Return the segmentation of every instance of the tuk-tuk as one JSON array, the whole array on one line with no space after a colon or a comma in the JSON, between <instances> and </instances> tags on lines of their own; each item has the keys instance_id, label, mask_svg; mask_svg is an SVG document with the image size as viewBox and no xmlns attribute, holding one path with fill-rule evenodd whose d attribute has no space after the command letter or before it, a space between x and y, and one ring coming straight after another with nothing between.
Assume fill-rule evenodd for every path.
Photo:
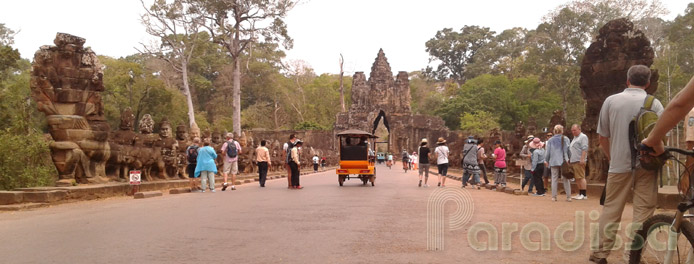
<instances>
[{"instance_id":1,"label":"tuk-tuk","mask_svg":"<svg viewBox=\"0 0 694 264\"><path fill-rule=\"evenodd\" d=\"M377 137L367 132L359 130L347 130L337 134L339 145L339 167L336 171L338 178L339 185L343 186L344 181L350 179L350 175L354 175L362 181L365 186L369 181L373 187L376 178L375 163L375 152L370 148L374 145L374 141Z\"/></svg>"}]
</instances>

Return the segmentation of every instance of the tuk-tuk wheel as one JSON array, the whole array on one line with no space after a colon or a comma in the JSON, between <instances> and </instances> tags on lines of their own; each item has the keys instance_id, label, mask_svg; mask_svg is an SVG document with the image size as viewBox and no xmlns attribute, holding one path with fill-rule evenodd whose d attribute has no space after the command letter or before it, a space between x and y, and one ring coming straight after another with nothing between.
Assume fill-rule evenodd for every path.
<instances>
[{"instance_id":1,"label":"tuk-tuk wheel","mask_svg":"<svg viewBox=\"0 0 694 264\"><path fill-rule=\"evenodd\" d=\"M343 186L343 184L345 180L345 176L343 175L338 175L338 178L339 186Z\"/></svg>"}]
</instances>

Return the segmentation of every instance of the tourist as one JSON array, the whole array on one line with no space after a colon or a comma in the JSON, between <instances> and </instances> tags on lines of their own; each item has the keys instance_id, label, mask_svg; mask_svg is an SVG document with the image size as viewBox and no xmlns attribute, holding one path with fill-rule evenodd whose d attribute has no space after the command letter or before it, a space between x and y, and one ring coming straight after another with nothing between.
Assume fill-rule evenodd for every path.
<instances>
[{"instance_id":1,"label":"tourist","mask_svg":"<svg viewBox=\"0 0 694 264\"><path fill-rule=\"evenodd\" d=\"M387 164L386 164L389 168L390 170L393 163L393 157L392 153L389 152L387 158Z\"/></svg>"},{"instance_id":2,"label":"tourist","mask_svg":"<svg viewBox=\"0 0 694 264\"><path fill-rule=\"evenodd\" d=\"M195 171L197 163L198 150L200 143L200 138L196 136L193 140L193 144L187 147L186 152L186 157L188 164L186 167L186 171L188 175L190 182L190 187L191 191L197 190L197 183Z\"/></svg>"},{"instance_id":3,"label":"tourist","mask_svg":"<svg viewBox=\"0 0 694 264\"><path fill-rule=\"evenodd\" d=\"M271 157L270 159L269 151L266 146L266 140L261 140L260 145L256 150L256 160L258 168L259 178L260 187L265 187L265 185L268 169L271 164Z\"/></svg>"},{"instance_id":4,"label":"tourist","mask_svg":"<svg viewBox=\"0 0 694 264\"><path fill-rule=\"evenodd\" d=\"M233 139L233 133L227 133L226 138L226 142L222 145L221 149L224 160L223 168L222 173L223 173L224 181L222 191L226 190L228 186L227 176L231 173L231 190L236 190L235 183L238 172L238 155L242 153L241 147L239 143Z\"/></svg>"},{"instance_id":5,"label":"tourist","mask_svg":"<svg viewBox=\"0 0 694 264\"><path fill-rule=\"evenodd\" d=\"M411 161L411 166L413 170L417 170L417 168L418 156L416 152L413 152L411 156L410 155Z\"/></svg>"},{"instance_id":6,"label":"tourist","mask_svg":"<svg viewBox=\"0 0 694 264\"><path fill-rule=\"evenodd\" d=\"M545 153L544 145L539 138L534 138L530 144L529 147L531 151L531 172L533 175L533 179L535 186L536 192L533 196L545 196L546 191L544 187L543 181Z\"/></svg>"},{"instance_id":7,"label":"tourist","mask_svg":"<svg viewBox=\"0 0 694 264\"><path fill-rule=\"evenodd\" d=\"M290 149L289 160L289 165L291 169L291 188L294 189L304 189L300 184L300 175L299 166L301 165L300 160L300 149L303 142L300 140L296 140L294 144Z\"/></svg>"},{"instance_id":8,"label":"tourist","mask_svg":"<svg viewBox=\"0 0 694 264\"><path fill-rule=\"evenodd\" d=\"M290 150L293 146L297 139L296 138L295 134L290 134L288 142L284 143L283 148L282 159L283 157L284 166L287 172L288 188L292 188L291 179L291 169L289 165L289 152Z\"/></svg>"},{"instance_id":9,"label":"tourist","mask_svg":"<svg viewBox=\"0 0 694 264\"><path fill-rule=\"evenodd\" d=\"M406 172L408 168L409 170L409 164L410 158L408 153L407 150L403 150L402 155L402 160L403 168Z\"/></svg>"},{"instance_id":10,"label":"tourist","mask_svg":"<svg viewBox=\"0 0 694 264\"><path fill-rule=\"evenodd\" d=\"M574 137L570 144L569 151L570 153L569 160L579 192L573 199L578 200L584 200L588 198L586 193L587 185L585 175L587 152L589 147L588 143L589 143L587 136L581 132L581 127L577 124L572 124L571 131Z\"/></svg>"},{"instance_id":11,"label":"tourist","mask_svg":"<svg viewBox=\"0 0 694 264\"><path fill-rule=\"evenodd\" d=\"M522 149L519 154L521 158L522 164L521 169L524 176L521 183L521 190L525 189L526 183L528 186L528 193L532 193L534 184L533 177L531 171L532 164L531 163L531 148L529 147L535 137L530 134L524 142Z\"/></svg>"},{"instance_id":12,"label":"tourist","mask_svg":"<svg viewBox=\"0 0 694 264\"><path fill-rule=\"evenodd\" d=\"M564 128L560 125L555 125L554 130L554 136L547 141L545 157L545 166L549 166L551 171L551 184L552 200L557 202L557 190L558 182L561 178L564 188L567 197L566 201L571 203L571 184L568 178L564 177L561 173L561 167L563 162L568 162L569 137L563 136Z\"/></svg>"},{"instance_id":13,"label":"tourist","mask_svg":"<svg viewBox=\"0 0 694 264\"><path fill-rule=\"evenodd\" d=\"M551 191L551 188L549 184L549 180L551 179L551 171L549 167L550 166L544 166L543 177L543 183L545 187L545 189L549 188ZM547 128L544 128L543 131L545 135L544 139L543 144L545 147L545 156L546 154L546 149L547 141L551 138L553 137L553 133L549 132Z\"/></svg>"},{"instance_id":14,"label":"tourist","mask_svg":"<svg viewBox=\"0 0 694 264\"><path fill-rule=\"evenodd\" d=\"M495 184L498 187L506 187L506 169L507 167L505 159L506 157L506 150L503 146L500 140L495 141L495 149L492 156L495 160L494 166L495 176Z\"/></svg>"},{"instance_id":15,"label":"tourist","mask_svg":"<svg viewBox=\"0 0 694 264\"><path fill-rule=\"evenodd\" d=\"M480 188L480 171L477 157L478 151L477 146L477 142L471 135L466 141L463 147L462 155L463 179L462 184L462 188L466 187L471 176L472 176L472 181L470 184L474 188L475 184L479 190Z\"/></svg>"},{"instance_id":16,"label":"tourist","mask_svg":"<svg viewBox=\"0 0 694 264\"><path fill-rule=\"evenodd\" d=\"M445 187L446 175L447 177L449 150L446 145L446 141L443 137L439 137L437 141L437 146L434 152L436 156L437 161L438 173L438 187Z\"/></svg>"},{"instance_id":17,"label":"tourist","mask_svg":"<svg viewBox=\"0 0 694 264\"><path fill-rule=\"evenodd\" d=\"M314 154L314 157L312 159L314 171L315 172L313 173L318 172L319 162L320 160L317 154Z\"/></svg>"},{"instance_id":18,"label":"tourist","mask_svg":"<svg viewBox=\"0 0 694 264\"><path fill-rule=\"evenodd\" d=\"M321 160L321 168L325 168L326 166L326 164L327 162L325 157L322 157Z\"/></svg>"},{"instance_id":19,"label":"tourist","mask_svg":"<svg viewBox=\"0 0 694 264\"><path fill-rule=\"evenodd\" d=\"M487 158L483 144L484 140L480 137L478 140L478 150L477 154L478 164L480 168L481 174L484 178L485 184L489 184L489 181L487 175L485 161Z\"/></svg>"},{"instance_id":20,"label":"tourist","mask_svg":"<svg viewBox=\"0 0 694 264\"><path fill-rule=\"evenodd\" d=\"M600 112L597 130L600 145L606 156L609 164L604 205L599 221L599 234L607 234L600 237L599 247L590 255L590 260L596 263L607 263L606 259L615 243L615 238L626 202L629 197L633 197L633 223L639 226L647 219L653 215L657 201L657 196L656 171L650 171L633 165L630 150L631 146L629 140L629 124L643 106L647 94L645 90L650 86L651 71L647 66L636 65L629 68L627 75L627 88L620 93L608 97L604 102ZM656 136L645 139L648 144L662 139L665 134L662 124ZM656 98L652 105L651 109L660 115L663 111L662 104ZM678 121L681 116L672 117L665 115L667 119L678 117Z\"/></svg>"},{"instance_id":21,"label":"tourist","mask_svg":"<svg viewBox=\"0 0 694 264\"><path fill-rule=\"evenodd\" d=\"M419 155L418 153L419 159L419 182L418 186L422 188L422 177L424 173L424 187L428 187L429 167L430 167L429 161L430 155L430 150L427 145L428 145L428 140L425 138L423 138L420 143L420 147L418 149Z\"/></svg>"},{"instance_id":22,"label":"tourist","mask_svg":"<svg viewBox=\"0 0 694 264\"><path fill-rule=\"evenodd\" d=\"M215 175L217 172L217 167L215 161L217 155L214 149L210 145L210 141L209 137L204 139L203 147L198 149L197 163L195 170L195 177L201 177L201 192L204 192L207 187L207 183L209 182L209 189L211 192L215 192Z\"/></svg>"}]
</instances>

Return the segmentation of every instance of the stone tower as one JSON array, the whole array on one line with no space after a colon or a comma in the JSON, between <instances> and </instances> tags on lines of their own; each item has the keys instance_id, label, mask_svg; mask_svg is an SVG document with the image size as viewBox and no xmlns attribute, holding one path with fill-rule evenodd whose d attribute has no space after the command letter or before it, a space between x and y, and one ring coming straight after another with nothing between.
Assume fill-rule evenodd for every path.
<instances>
[{"instance_id":1,"label":"stone tower","mask_svg":"<svg viewBox=\"0 0 694 264\"><path fill-rule=\"evenodd\" d=\"M431 143L435 142L438 137L446 138L451 148L456 145L457 134L449 131L442 119L438 117L419 115L413 115L411 111L411 99L408 72L401 71L394 77L384 52L380 49L372 66L368 80L363 72L356 72L353 77L352 90L352 104L347 112L337 113L335 132L351 129L358 129L373 133L379 120L383 120L389 131L388 141L390 151L398 154L403 150L414 152L422 138L428 138ZM451 153L458 153L452 149ZM436 145L430 145L433 149Z\"/></svg>"}]
</instances>

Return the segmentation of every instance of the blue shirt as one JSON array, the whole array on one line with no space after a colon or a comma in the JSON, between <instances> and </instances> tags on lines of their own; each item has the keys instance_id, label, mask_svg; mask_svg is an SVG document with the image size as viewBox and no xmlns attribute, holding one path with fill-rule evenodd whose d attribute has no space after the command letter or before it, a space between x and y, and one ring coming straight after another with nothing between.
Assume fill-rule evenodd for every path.
<instances>
[{"instance_id":1,"label":"blue shirt","mask_svg":"<svg viewBox=\"0 0 694 264\"><path fill-rule=\"evenodd\" d=\"M561 166L564 161L569 161L569 155L568 157L569 147L570 143L568 138L562 135L555 135L547 141L546 151L545 156L545 160L549 165L550 167L557 166ZM562 147L562 138L564 142L563 145L563 150Z\"/></svg>"},{"instance_id":2,"label":"blue shirt","mask_svg":"<svg viewBox=\"0 0 694 264\"><path fill-rule=\"evenodd\" d=\"M533 151L531 155L531 171L535 171L536 168L538 164L540 164L544 163L545 157L545 150L542 148L538 148Z\"/></svg>"},{"instance_id":3,"label":"blue shirt","mask_svg":"<svg viewBox=\"0 0 694 264\"><path fill-rule=\"evenodd\" d=\"M215 158L216 160L217 155L214 149L210 146L206 146L198 149L197 163L195 171L195 177L199 177L201 171L208 171L212 172L217 173L217 167L215 163Z\"/></svg>"}]
</instances>

